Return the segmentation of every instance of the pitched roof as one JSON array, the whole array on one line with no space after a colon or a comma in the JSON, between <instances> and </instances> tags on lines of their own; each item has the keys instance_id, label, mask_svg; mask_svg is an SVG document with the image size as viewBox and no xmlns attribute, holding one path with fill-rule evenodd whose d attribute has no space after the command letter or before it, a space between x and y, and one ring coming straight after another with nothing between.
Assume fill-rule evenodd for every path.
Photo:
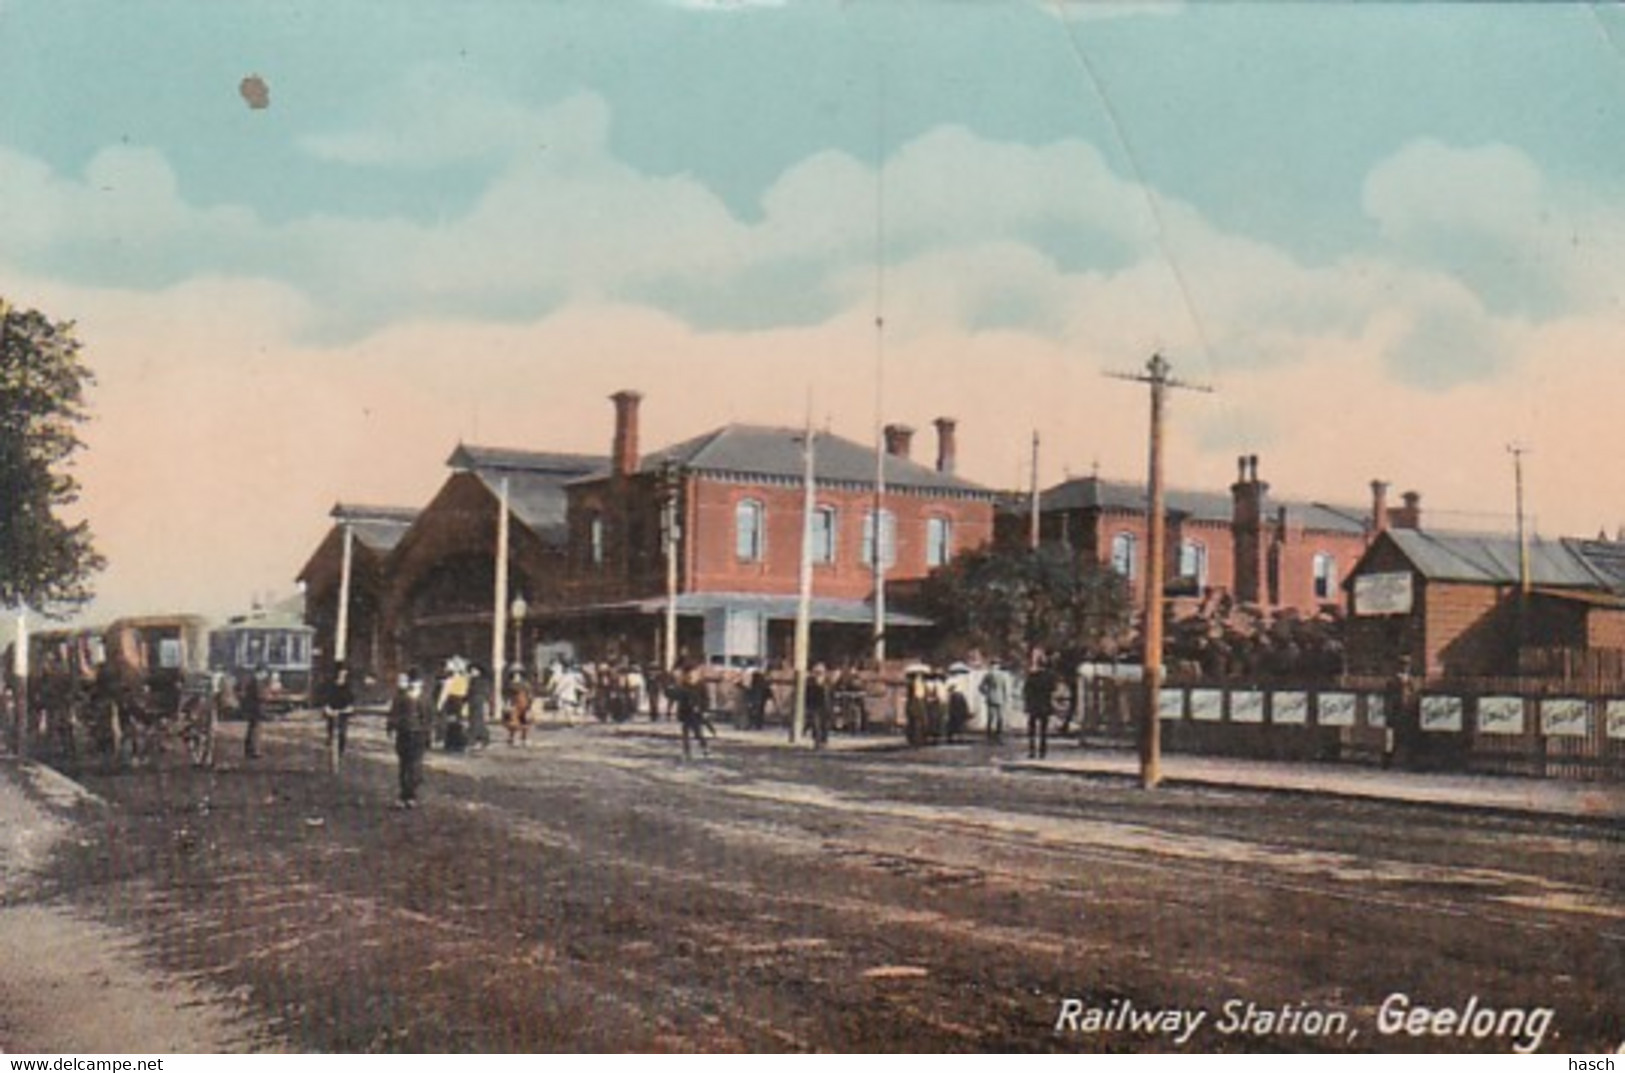
<instances>
[{"instance_id":1,"label":"pitched roof","mask_svg":"<svg viewBox=\"0 0 1625 1073\"><path fill-rule=\"evenodd\" d=\"M416 518L418 512L411 508L351 504L339 502L330 510L330 517L341 524L348 525L355 538L369 549L381 554L392 550Z\"/></svg>"},{"instance_id":2,"label":"pitched roof","mask_svg":"<svg viewBox=\"0 0 1625 1073\"><path fill-rule=\"evenodd\" d=\"M567 498L565 487L570 481L606 471L609 463L605 456L547 452L534 452L460 444L447 461L448 466L474 474L494 496L501 496L502 481L507 480L509 507L515 517L547 544L558 546L567 540Z\"/></svg>"},{"instance_id":3,"label":"pitched roof","mask_svg":"<svg viewBox=\"0 0 1625 1073\"><path fill-rule=\"evenodd\" d=\"M1148 507L1148 492L1144 484L1091 477L1070 479L1040 493L1041 511L1093 509L1143 513ZM1272 518L1282 509L1286 510L1289 524L1312 530L1359 534L1366 530L1366 518L1360 508L1294 500L1272 500L1266 497L1264 506L1265 516ZM1201 521L1228 522L1233 518L1234 505L1230 493L1169 489L1164 493L1167 510Z\"/></svg>"},{"instance_id":4,"label":"pitched roof","mask_svg":"<svg viewBox=\"0 0 1625 1073\"><path fill-rule=\"evenodd\" d=\"M1391 527L1385 534L1424 578L1431 580L1513 585L1520 581L1520 552L1517 537L1503 535L1440 533ZM1590 556L1585 548L1590 542L1568 539L1549 540L1536 537L1529 539L1529 565L1531 584L1545 588L1573 588L1608 591L1625 591L1625 572L1614 577L1592 561L1603 558L1594 547Z\"/></svg>"},{"instance_id":5,"label":"pitched roof","mask_svg":"<svg viewBox=\"0 0 1625 1073\"><path fill-rule=\"evenodd\" d=\"M669 461L700 472L775 478L799 481L804 471L801 429L735 424L730 424L644 456L640 466L642 472L656 472ZM827 432L819 432L815 441L815 469L818 482L874 486L876 474L876 449ZM885 480L888 488L904 488L992 499L996 493L977 484L896 455L885 456Z\"/></svg>"}]
</instances>

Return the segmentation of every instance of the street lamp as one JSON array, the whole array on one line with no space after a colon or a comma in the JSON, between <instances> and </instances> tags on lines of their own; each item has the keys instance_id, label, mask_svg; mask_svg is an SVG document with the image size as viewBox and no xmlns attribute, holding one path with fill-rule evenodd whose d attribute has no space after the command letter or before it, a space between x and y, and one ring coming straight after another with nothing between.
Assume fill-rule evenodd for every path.
<instances>
[{"instance_id":1,"label":"street lamp","mask_svg":"<svg viewBox=\"0 0 1625 1073\"><path fill-rule=\"evenodd\" d=\"M526 662L523 649L523 626L528 610L528 605L522 593L516 594L510 606L510 616L514 625L514 653L515 661L522 670L526 666Z\"/></svg>"}]
</instances>

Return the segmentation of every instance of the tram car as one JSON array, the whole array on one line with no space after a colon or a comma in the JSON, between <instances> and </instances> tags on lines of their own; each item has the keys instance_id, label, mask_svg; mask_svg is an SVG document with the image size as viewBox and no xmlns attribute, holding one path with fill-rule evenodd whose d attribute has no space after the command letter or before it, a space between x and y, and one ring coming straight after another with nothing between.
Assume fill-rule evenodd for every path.
<instances>
[{"instance_id":1,"label":"tram car","mask_svg":"<svg viewBox=\"0 0 1625 1073\"><path fill-rule=\"evenodd\" d=\"M314 629L291 619L262 614L235 617L212 631L209 636L208 667L218 675L228 675L239 683L246 675L262 675L262 703L270 710L287 711L310 704L313 681L312 664Z\"/></svg>"}]
</instances>

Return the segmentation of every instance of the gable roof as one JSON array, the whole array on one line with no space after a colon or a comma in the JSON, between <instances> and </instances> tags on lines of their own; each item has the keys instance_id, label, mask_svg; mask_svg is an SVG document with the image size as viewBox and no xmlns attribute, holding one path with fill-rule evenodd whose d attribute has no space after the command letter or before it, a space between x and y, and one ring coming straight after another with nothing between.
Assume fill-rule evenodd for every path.
<instances>
[{"instance_id":1,"label":"gable roof","mask_svg":"<svg viewBox=\"0 0 1625 1073\"><path fill-rule=\"evenodd\" d=\"M459 444L447 461L447 465L460 471L471 473L481 481L494 497L500 497L503 480L507 480L509 508L513 515L545 543L554 546L562 545L567 540L567 498L565 487L570 481L606 472L610 461L605 456L550 452L535 452Z\"/></svg>"},{"instance_id":2,"label":"gable roof","mask_svg":"<svg viewBox=\"0 0 1625 1073\"><path fill-rule=\"evenodd\" d=\"M1518 584L1520 580L1520 552L1517 537L1498 534L1437 533L1420 530L1391 528L1378 539L1388 539L1426 580L1489 584ZM1529 568L1531 584L1545 588L1625 592L1625 548L1604 542L1529 538Z\"/></svg>"},{"instance_id":3,"label":"gable roof","mask_svg":"<svg viewBox=\"0 0 1625 1073\"><path fill-rule=\"evenodd\" d=\"M800 482L803 474L802 429L736 424L730 424L646 455L640 465L640 473L658 472L668 461L702 473L762 477ZM874 486L876 473L876 449L827 432L818 432L815 441L815 475L818 483ZM888 488L909 489L978 498L994 499L995 493L977 484L896 455L885 456L885 481Z\"/></svg>"},{"instance_id":4,"label":"gable roof","mask_svg":"<svg viewBox=\"0 0 1625 1073\"><path fill-rule=\"evenodd\" d=\"M370 550L382 555L393 549L419 513L413 508L351 504L339 502L330 510L330 517L340 524L348 526L357 541Z\"/></svg>"},{"instance_id":5,"label":"gable roof","mask_svg":"<svg viewBox=\"0 0 1625 1073\"><path fill-rule=\"evenodd\" d=\"M1097 510L1144 513L1148 506L1148 490L1144 484L1091 477L1071 479L1040 493L1040 511ZM1265 518L1273 519L1283 507L1287 514L1288 524L1315 531L1363 534L1368 521L1360 508L1292 500L1273 500L1266 497L1264 505ZM1234 506L1231 494L1170 488L1164 496L1167 510L1194 520L1229 523L1233 518Z\"/></svg>"}]
</instances>

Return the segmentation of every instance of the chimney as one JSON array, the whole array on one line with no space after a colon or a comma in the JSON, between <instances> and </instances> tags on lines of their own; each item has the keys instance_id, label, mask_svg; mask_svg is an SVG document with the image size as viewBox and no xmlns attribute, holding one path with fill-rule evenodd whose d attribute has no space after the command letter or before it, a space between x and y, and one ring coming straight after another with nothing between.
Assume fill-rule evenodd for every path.
<instances>
[{"instance_id":1,"label":"chimney","mask_svg":"<svg viewBox=\"0 0 1625 1073\"><path fill-rule=\"evenodd\" d=\"M1258 459L1256 455L1238 457L1237 481L1232 486L1232 536L1235 562L1233 592L1238 602L1260 604L1265 603L1268 572L1267 558L1270 544L1265 531L1264 500L1269 486L1258 479Z\"/></svg>"},{"instance_id":2,"label":"chimney","mask_svg":"<svg viewBox=\"0 0 1625 1073\"><path fill-rule=\"evenodd\" d=\"M956 466L956 419L949 417L937 417L934 422L938 437L938 448L936 470L944 475L954 475Z\"/></svg>"},{"instance_id":3,"label":"chimney","mask_svg":"<svg viewBox=\"0 0 1625 1073\"><path fill-rule=\"evenodd\" d=\"M1389 526L1389 509L1387 503L1389 483L1379 480L1373 480L1370 485L1372 493L1372 523L1371 530L1374 534L1386 531Z\"/></svg>"},{"instance_id":4,"label":"chimney","mask_svg":"<svg viewBox=\"0 0 1625 1073\"><path fill-rule=\"evenodd\" d=\"M911 446L914 429L906 424L887 424L884 429L885 451L890 455L905 459L910 457Z\"/></svg>"},{"instance_id":5,"label":"chimney","mask_svg":"<svg viewBox=\"0 0 1625 1073\"><path fill-rule=\"evenodd\" d=\"M1420 529L1420 494L1414 491L1407 491L1402 496L1403 506L1395 514L1392 524L1397 528L1414 529Z\"/></svg>"},{"instance_id":6,"label":"chimney","mask_svg":"<svg viewBox=\"0 0 1625 1073\"><path fill-rule=\"evenodd\" d=\"M613 474L623 477L630 475L636 471L639 461L638 441L640 392L624 389L610 397L616 407L614 438L611 457Z\"/></svg>"}]
</instances>

